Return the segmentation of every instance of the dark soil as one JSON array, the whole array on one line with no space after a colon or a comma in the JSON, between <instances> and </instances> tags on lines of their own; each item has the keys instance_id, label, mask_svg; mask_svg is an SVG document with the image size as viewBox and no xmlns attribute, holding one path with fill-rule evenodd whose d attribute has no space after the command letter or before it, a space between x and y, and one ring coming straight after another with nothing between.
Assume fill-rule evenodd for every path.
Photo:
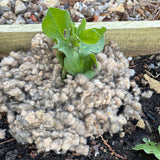
<instances>
[{"instance_id":1,"label":"dark soil","mask_svg":"<svg viewBox=\"0 0 160 160\"><path fill-rule=\"evenodd\" d=\"M142 98L140 100L143 109L143 113L141 115L144 120L148 122L148 124L144 130L140 128L136 127L137 120L130 119L124 127L125 136L122 138L120 138L118 133L112 136L106 133L102 136L116 153L127 157L127 160L156 160L153 154L148 155L143 151L135 151L131 149L137 144L143 143L142 139L145 137L150 139L155 142L160 142L160 137L157 130L160 123L160 95L153 91L153 95L150 99ZM7 118L5 113L1 113L0 126L1 129L6 129L6 139L0 141L0 160L30 160L34 159L35 160L117 160L121 159L111 153L107 146L103 143L102 139L97 137L95 140L91 140L91 138L88 138L88 143L90 147L90 152L87 157L71 152L67 152L66 154L62 154L58 155L53 152L41 153L37 153L36 148L34 144L30 145L23 145L16 142L13 137L9 134L8 127ZM160 73L160 68L149 69L149 66L152 62L155 66L157 63L155 56L143 56L138 58L137 57L130 61L130 68L135 69L136 73L132 80L135 80L139 86L142 92L150 89L149 84L145 84L141 81L143 78L143 74L146 74L145 69L149 71L154 75L155 75ZM160 76L156 78L160 82ZM97 151L100 153L96 156Z\"/></svg>"}]
</instances>

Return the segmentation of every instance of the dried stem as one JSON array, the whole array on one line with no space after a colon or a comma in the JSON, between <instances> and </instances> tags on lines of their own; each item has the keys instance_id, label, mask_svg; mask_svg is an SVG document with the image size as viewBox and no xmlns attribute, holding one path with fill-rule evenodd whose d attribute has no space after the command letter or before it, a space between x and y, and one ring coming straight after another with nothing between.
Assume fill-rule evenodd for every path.
<instances>
[{"instance_id":1,"label":"dried stem","mask_svg":"<svg viewBox=\"0 0 160 160\"><path fill-rule=\"evenodd\" d=\"M15 140L15 138L11 138L13 139L10 139L6 141L0 143L0 145L10 142L14 140Z\"/></svg>"},{"instance_id":2,"label":"dried stem","mask_svg":"<svg viewBox=\"0 0 160 160\"><path fill-rule=\"evenodd\" d=\"M150 72L146 70L145 70L148 74L154 78L158 78L160 75L160 74L158 74L155 76Z\"/></svg>"},{"instance_id":3,"label":"dried stem","mask_svg":"<svg viewBox=\"0 0 160 160\"><path fill-rule=\"evenodd\" d=\"M97 131L103 142L109 149L112 153L110 154L114 155L119 158L126 160L128 158L126 156L124 157L116 153L107 142L103 137L98 129L96 121L95 122L95 126Z\"/></svg>"}]
</instances>

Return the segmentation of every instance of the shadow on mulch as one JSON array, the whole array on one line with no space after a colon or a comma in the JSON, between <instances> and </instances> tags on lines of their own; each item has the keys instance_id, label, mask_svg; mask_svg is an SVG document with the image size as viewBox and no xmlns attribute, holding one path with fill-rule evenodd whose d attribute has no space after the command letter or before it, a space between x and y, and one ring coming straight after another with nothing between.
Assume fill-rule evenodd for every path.
<instances>
[{"instance_id":1,"label":"shadow on mulch","mask_svg":"<svg viewBox=\"0 0 160 160\"><path fill-rule=\"evenodd\" d=\"M116 134L112 136L107 133L103 133L103 138L108 141L108 143L116 153L120 154L122 156L127 156L127 160L158 160L151 154L147 155L144 151L135 151L131 149L137 144L142 143L142 139L145 137L150 139L155 142L160 142L160 137L158 133L158 127L160 124L160 95L153 91L153 95L150 99L142 98L140 100L142 107L143 111L142 118L148 122L148 124L144 130L136 127L137 120L130 119L124 127L125 136L120 139L120 133ZM111 154L111 151L104 145L102 140L100 137L93 140L90 138L88 138L88 144L90 147L90 151L88 156L86 157L72 152L68 152L64 154L57 155L52 151L45 153L37 153L36 148L34 144L30 145L24 145L17 143L9 133L8 128L7 118L5 113L1 113L0 128L6 129L6 143L0 145L0 160L33 160L31 159L38 160L118 160L120 159ZM141 79L143 78L143 74L145 74L145 69L149 70L153 74L160 72L160 68L156 69L149 69L149 64L156 64L157 62L155 58L150 59L150 56L143 56L138 59L134 58L131 62L130 67L134 69L136 73L132 79L136 80L136 81L140 88L142 92L150 89L148 83L147 85L141 84ZM156 80L160 81L160 75ZM8 143L7 140L12 140ZM0 143L5 141L1 140Z\"/></svg>"}]
</instances>

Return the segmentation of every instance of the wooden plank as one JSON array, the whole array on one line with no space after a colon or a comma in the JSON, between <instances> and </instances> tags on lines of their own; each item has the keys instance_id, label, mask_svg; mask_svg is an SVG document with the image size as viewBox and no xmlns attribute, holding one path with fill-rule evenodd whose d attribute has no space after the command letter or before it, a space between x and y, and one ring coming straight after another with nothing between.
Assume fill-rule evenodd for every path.
<instances>
[{"instance_id":1,"label":"wooden plank","mask_svg":"<svg viewBox=\"0 0 160 160\"><path fill-rule=\"evenodd\" d=\"M41 25L37 24L39 25L34 24L36 25L1 25L0 28L0 57L7 54L11 51L14 50L12 51L22 50L26 50L30 49L30 46L32 38L36 35L35 34L42 32Z\"/></svg>"},{"instance_id":2,"label":"wooden plank","mask_svg":"<svg viewBox=\"0 0 160 160\"><path fill-rule=\"evenodd\" d=\"M106 33L105 34L105 43L108 44L112 40L116 41L126 56L132 56L143 55L160 53L160 21L131 21L121 22L118 21L114 22L103 22L87 23L87 28L95 27L99 28L100 27L106 27L107 29ZM0 28L0 54L1 56L13 50L15 51L20 50L25 50L30 49L31 38L32 39L36 33L42 33L41 24L35 24L33 25L1 25Z\"/></svg>"}]
</instances>

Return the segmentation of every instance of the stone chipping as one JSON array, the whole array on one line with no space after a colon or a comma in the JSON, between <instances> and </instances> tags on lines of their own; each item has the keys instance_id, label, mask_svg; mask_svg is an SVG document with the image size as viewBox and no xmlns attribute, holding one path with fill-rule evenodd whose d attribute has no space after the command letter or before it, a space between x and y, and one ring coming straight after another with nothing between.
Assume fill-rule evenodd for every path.
<instances>
[{"instance_id":1,"label":"stone chipping","mask_svg":"<svg viewBox=\"0 0 160 160\"><path fill-rule=\"evenodd\" d=\"M67 10L69 11L74 22L80 22L84 17L88 22L92 21L94 22L111 21L129 21L152 20L159 20L160 18L158 12L159 11L158 7L160 2L157 2L157 0L152 1L142 0L0 0L0 25L4 25L6 24L10 25L21 24L37 24L37 23L41 24L46 15L48 7L54 7Z\"/></svg>"},{"instance_id":2,"label":"stone chipping","mask_svg":"<svg viewBox=\"0 0 160 160\"><path fill-rule=\"evenodd\" d=\"M5 138L6 131L5 133L6 130L4 129L0 129L0 140L2 139L6 139Z\"/></svg>"},{"instance_id":3,"label":"stone chipping","mask_svg":"<svg viewBox=\"0 0 160 160\"><path fill-rule=\"evenodd\" d=\"M28 143L35 143L39 152L53 150L58 154L65 153L69 150L85 155L87 155L89 151L89 147L87 144L87 137L97 135L99 135L95 126L95 121L96 121L99 132L102 134L107 131L112 135L113 134L123 130L122 126L126 124L129 118L141 119L140 115L141 111L141 104L137 101L139 101L140 90L134 81L130 81L131 71L128 67L129 63L120 50L116 43L112 42L109 46L105 46L104 51L95 55L98 61L99 69L93 79L89 80L86 76L79 74L74 77L68 74L64 81L61 80L61 67L56 56L56 51L51 49L52 43L50 39L46 38L44 34L38 34L32 39L31 46L31 51L25 52L21 51L15 52L14 51L10 52L9 56L2 59L0 65L0 110L8 113L8 120L10 132L15 138L19 142L23 144Z\"/></svg>"}]
</instances>

